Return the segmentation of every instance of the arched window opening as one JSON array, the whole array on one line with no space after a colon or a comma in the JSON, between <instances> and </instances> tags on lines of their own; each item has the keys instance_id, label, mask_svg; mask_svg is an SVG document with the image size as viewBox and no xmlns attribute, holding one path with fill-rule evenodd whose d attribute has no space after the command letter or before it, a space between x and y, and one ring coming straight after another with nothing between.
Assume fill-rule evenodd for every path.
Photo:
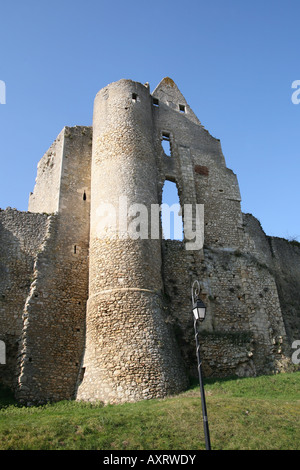
<instances>
[{"instance_id":1,"label":"arched window opening","mask_svg":"<svg viewBox=\"0 0 300 470\"><path fill-rule=\"evenodd\" d=\"M163 238L165 239L178 240L182 241L184 238L183 229L183 225L180 202L176 183L166 180L163 189L162 198L161 215Z\"/></svg>"}]
</instances>

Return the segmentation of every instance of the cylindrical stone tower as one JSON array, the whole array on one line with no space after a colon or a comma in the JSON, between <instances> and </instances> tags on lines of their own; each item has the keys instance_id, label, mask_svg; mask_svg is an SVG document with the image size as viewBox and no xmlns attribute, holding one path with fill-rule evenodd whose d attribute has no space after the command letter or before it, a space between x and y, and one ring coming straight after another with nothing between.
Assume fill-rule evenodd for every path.
<instances>
[{"instance_id":1,"label":"cylindrical stone tower","mask_svg":"<svg viewBox=\"0 0 300 470\"><path fill-rule=\"evenodd\" d=\"M154 144L151 96L147 87L130 80L120 80L101 90L96 96L94 106L91 193L91 212L89 290L86 324L86 345L83 366L84 375L77 392L77 399L118 403L165 396L182 390L186 385L186 377L172 332L166 324L162 296L161 240L150 238L151 204L158 204L156 157ZM137 226L137 219L140 223L141 238L136 230L125 237L126 225L133 227Z\"/></svg>"}]
</instances>

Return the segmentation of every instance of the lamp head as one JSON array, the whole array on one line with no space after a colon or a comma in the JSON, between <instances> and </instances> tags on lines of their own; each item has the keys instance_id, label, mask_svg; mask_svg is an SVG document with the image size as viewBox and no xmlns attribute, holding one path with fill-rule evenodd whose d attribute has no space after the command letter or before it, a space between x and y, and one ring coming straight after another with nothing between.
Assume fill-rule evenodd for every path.
<instances>
[{"instance_id":1,"label":"lamp head","mask_svg":"<svg viewBox=\"0 0 300 470\"><path fill-rule=\"evenodd\" d=\"M202 300L200 299L198 299L194 302L193 307L193 313L196 320L202 321L205 319L206 313L206 307Z\"/></svg>"}]
</instances>

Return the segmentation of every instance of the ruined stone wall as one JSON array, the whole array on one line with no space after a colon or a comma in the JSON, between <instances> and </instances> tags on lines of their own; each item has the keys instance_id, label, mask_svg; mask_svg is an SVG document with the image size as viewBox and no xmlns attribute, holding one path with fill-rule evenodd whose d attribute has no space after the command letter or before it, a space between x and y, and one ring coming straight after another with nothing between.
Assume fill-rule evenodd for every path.
<instances>
[{"instance_id":1,"label":"ruined stone wall","mask_svg":"<svg viewBox=\"0 0 300 470\"><path fill-rule=\"evenodd\" d=\"M273 258L274 273L282 311L286 330L290 346L292 346L294 340L300 340L300 252L300 244L296 242L292 242L281 238L273 237L268 237Z\"/></svg>"},{"instance_id":2,"label":"ruined stone wall","mask_svg":"<svg viewBox=\"0 0 300 470\"><path fill-rule=\"evenodd\" d=\"M191 299L191 288L192 284L195 279L200 279L201 258L199 253L191 252L186 250L184 242L176 240L164 240L162 245L163 265L164 292L166 311L167 316L166 320L168 324L172 325L180 351L184 361L185 367L189 376L197 375L196 355L195 348L194 328Z\"/></svg>"},{"instance_id":3,"label":"ruined stone wall","mask_svg":"<svg viewBox=\"0 0 300 470\"><path fill-rule=\"evenodd\" d=\"M12 388L15 386L17 371L17 359L19 342L23 327L23 312L26 299L29 293L31 284L33 280L34 262L43 244L48 228L48 217L43 214L31 214L11 209L4 210L0 210L0 340L4 341L6 348L6 364L0 365L0 382Z\"/></svg>"},{"instance_id":4,"label":"ruined stone wall","mask_svg":"<svg viewBox=\"0 0 300 470\"><path fill-rule=\"evenodd\" d=\"M300 283L300 247L299 243L276 237L270 237L265 234L258 220L250 214L245 214L244 219L245 231L247 235L249 244L249 253L256 257L259 264L266 267L272 274L275 280L280 303L280 307L282 314L287 336L288 343L290 348L294 340L300 339L300 291L299 287Z\"/></svg>"},{"instance_id":5,"label":"ruined stone wall","mask_svg":"<svg viewBox=\"0 0 300 470\"><path fill-rule=\"evenodd\" d=\"M50 217L50 223L46 241L35 262L33 275L34 279L26 303L24 315L24 324L19 362L20 374L18 378L17 398L22 402L41 402L74 398L77 380L80 370L85 338L85 317L88 286L88 245L90 202L90 181L91 129L84 127L64 128L61 160L62 165L58 207L58 212Z\"/></svg>"},{"instance_id":6,"label":"ruined stone wall","mask_svg":"<svg viewBox=\"0 0 300 470\"><path fill-rule=\"evenodd\" d=\"M201 296L207 307L207 315L204 323L200 325L200 342L205 376L215 377L235 375L241 376L254 375L279 371L287 365L287 351L284 347L286 335L281 313L275 280L269 270L254 259L238 252L211 248L204 248L204 258L200 261L197 256L186 251L182 242L169 240L164 242L164 270L165 294L169 302L169 322L175 326L177 339L180 345L187 369L192 377L197 375L191 306L191 286L194 279L199 279L201 286Z\"/></svg>"},{"instance_id":7,"label":"ruined stone wall","mask_svg":"<svg viewBox=\"0 0 300 470\"><path fill-rule=\"evenodd\" d=\"M263 263L262 246L256 247L251 235L245 229L240 203L241 199L236 175L226 165L219 141L211 136L202 126L185 101L174 82L167 78L152 93L156 100L153 107L156 149L160 178L159 183L161 189L166 178L177 183L181 207L185 204L204 204L204 238L205 248L203 252L186 251L184 242L164 242L163 270L166 296L169 300L169 321L175 325L187 369L191 372L196 372L191 323L189 317L191 306L191 286L194 279L199 279L202 287L202 297L208 307L208 311L201 337L207 375L253 375L280 369L285 362L283 347L285 333L275 279L267 263ZM170 138L171 156L165 155L160 142L167 134Z\"/></svg>"},{"instance_id":8,"label":"ruined stone wall","mask_svg":"<svg viewBox=\"0 0 300 470\"><path fill-rule=\"evenodd\" d=\"M169 79L162 81L153 93L153 97L158 100L158 105L153 106L155 129L156 152L158 157L157 165L160 171L160 189L166 179L177 183L181 207L185 204L204 204L205 244L209 246L229 246L238 248L241 244L240 232L242 228L242 220L240 203L241 199L236 175L226 167L225 161L219 140L211 136L207 130L203 127L186 102L174 82ZM165 157L160 144L162 139L168 133L170 137L171 151L171 157ZM184 106L184 112L179 110Z\"/></svg>"},{"instance_id":9,"label":"ruined stone wall","mask_svg":"<svg viewBox=\"0 0 300 470\"><path fill-rule=\"evenodd\" d=\"M37 175L34 190L30 195L28 209L31 212L36 212L52 214L58 211L59 200L61 179L62 164L65 130L62 130L46 153L44 155L39 162L37 166Z\"/></svg>"}]
</instances>

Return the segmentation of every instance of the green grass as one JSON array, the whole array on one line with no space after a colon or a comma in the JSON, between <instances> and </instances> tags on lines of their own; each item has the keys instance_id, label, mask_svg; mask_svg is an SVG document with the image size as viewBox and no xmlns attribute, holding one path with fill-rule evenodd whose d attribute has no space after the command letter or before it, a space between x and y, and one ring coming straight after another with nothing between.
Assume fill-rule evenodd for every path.
<instances>
[{"instance_id":1,"label":"green grass","mask_svg":"<svg viewBox=\"0 0 300 470\"><path fill-rule=\"evenodd\" d=\"M150 400L131 404L103 406L99 404L82 403L71 401L65 401L38 407L19 407L6 391L0 388L0 450L49 450L63 449L86 450L204 450L204 438L199 387L198 385L179 395L161 400ZM212 449L227 450L300 450L300 372L252 378L206 381L205 386L210 433Z\"/></svg>"}]
</instances>

